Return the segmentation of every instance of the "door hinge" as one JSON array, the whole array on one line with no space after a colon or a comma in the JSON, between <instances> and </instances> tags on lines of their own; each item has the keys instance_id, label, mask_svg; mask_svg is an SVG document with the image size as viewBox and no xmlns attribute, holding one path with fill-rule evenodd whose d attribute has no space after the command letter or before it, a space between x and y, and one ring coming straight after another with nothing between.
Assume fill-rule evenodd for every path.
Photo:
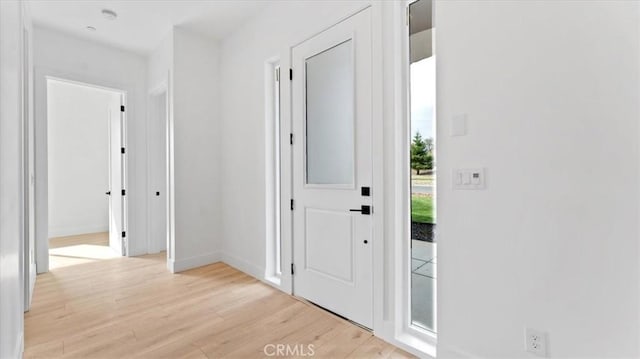
<instances>
[{"instance_id":1,"label":"door hinge","mask_svg":"<svg viewBox=\"0 0 640 359\"><path fill-rule=\"evenodd\" d=\"M291 264L291 275L294 275L295 273L295 266L292 262Z\"/></svg>"},{"instance_id":2,"label":"door hinge","mask_svg":"<svg viewBox=\"0 0 640 359\"><path fill-rule=\"evenodd\" d=\"M125 148L123 147L121 147L121 154L125 154Z\"/></svg>"},{"instance_id":3,"label":"door hinge","mask_svg":"<svg viewBox=\"0 0 640 359\"><path fill-rule=\"evenodd\" d=\"M126 236L126 232L124 231L122 231L122 238L125 238Z\"/></svg>"},{"instance_id":4,"label":"door hinge","mask_svg":"<svg viewBox=\"0 0 640 359\"><path fill-rule=\"evenodd\" d=\"M293 71L290 67L289 72L289 77L291 81L293 78Z\"/></svg>"},{"instance_id":5,"label":"door hinge","mask_svg":"<svg viewBox=\"0 0 640 359\"><path fill-rule=\"evenodd\" d=\"M293 212L294 208L294 199L291 199L290 202L290 208Z\"/></svg>"},{"instance_id":6,"label":"door hinge","mask_svg":"<svg viewBox=\"0 0 640 359\"><path fill-rule=\"evenodd\" d=\"M294 136L293 133L290 133L290 145L293 145L293 140Z\"/></svg>"},{"instance_id":7,"label":"door hinge","mask_svg":"<svg viewBox=\"0 0 640 359\"><path fill-rule=\"evenodd\" d=\"M123 189L121 191L122 196L125 196L126 195L126 191L127 190Z\"/></svg>"},{"instance_id":8,"label":"door hinge","mask_svg":"<svg viewBox=\"0 0 640 359\"><path fill-rule=\"evenodd\" d=\"M125 106L123 105L121 105L120 110L121 108L121 112L125 112Z\"/></svg>"},{"instance_id":9,"label":"door hinge","mask_svg":"<svg viewBox=\"0 0 640 359\"><path fill-rule=\"evenodd\" d=\"M280 80L280 68L276 68L275 71L275 77L277 82L281 81Z\"/></svg>"}]
</instances>

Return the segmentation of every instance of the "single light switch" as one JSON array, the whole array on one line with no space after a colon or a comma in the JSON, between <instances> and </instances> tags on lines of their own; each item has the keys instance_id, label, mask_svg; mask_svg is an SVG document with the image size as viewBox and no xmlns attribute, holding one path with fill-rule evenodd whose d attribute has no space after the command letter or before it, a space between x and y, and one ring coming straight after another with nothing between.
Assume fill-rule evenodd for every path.
<instances>
[{"instance_id":1,"label":"single light switch","mask_svg":"<svg viewBox=\"0 0 640 359\"><path fill-rule=\"evenodd\" d=\"M451 122L450 134L452 137L461 136L465 136L467 133L467 113L459 114L453 116Z\"/></svg>"}]
</instances>

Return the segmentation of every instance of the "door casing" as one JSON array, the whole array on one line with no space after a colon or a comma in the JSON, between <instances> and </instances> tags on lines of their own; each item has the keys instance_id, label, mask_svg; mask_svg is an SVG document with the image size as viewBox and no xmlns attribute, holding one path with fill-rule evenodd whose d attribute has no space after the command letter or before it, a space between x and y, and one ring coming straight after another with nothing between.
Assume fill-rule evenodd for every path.
<instances>
[{"instance_id":1,"label":"door casing","mask_svg":"<svg viewBox=\"0 0 640 359\"><path fill-rule=\"evenodd\" d=\"M84 75L68 72L36 67L34 71L35 77L34 97L35 111L35 195L34 203L35 211L35 239L36 253L35 251L37 274L49 272L48 214L48 139L47 128L48 124L47 111L47 81L50 79L103 89L121 93L123 97L123 105L127 106L128 91L124 90L127 86L104 79L91 78L87 79ZM131 213L128 201L124 201L124 225L126 229ZM129 184L128 163L125 167L123 184ZM126 148L127 123L125 119L122 129ZM130 241L129 233L127 233L127 248Z\"/></svg>"}]
</instances>

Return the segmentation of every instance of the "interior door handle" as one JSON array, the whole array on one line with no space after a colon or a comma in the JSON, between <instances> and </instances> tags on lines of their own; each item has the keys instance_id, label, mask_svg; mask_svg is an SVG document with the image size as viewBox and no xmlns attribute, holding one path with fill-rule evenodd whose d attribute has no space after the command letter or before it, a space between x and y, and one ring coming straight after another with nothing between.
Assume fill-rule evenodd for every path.
<instances>
[{"instance_id":1,"label":"interior door handle","mask_svg":"<svg viewBox=\"0 0 640 359\"><path fill-rule=\"evenodd\" d=\"M371 206L367 205L362 205L360 209L350 209L351 212L361 212L361 214L366 215L370 215L371 213Z\"/></svg>"},{"instance_id":2,"label":"interior door handle","mask_svg":"<svg viewBox=\"0 0 640 359\"><path fill-rule=\"evenodd\" d=\"M111 195L111 191L108 191L104 193L107 195Z\"/></svg>"}]
</instances>

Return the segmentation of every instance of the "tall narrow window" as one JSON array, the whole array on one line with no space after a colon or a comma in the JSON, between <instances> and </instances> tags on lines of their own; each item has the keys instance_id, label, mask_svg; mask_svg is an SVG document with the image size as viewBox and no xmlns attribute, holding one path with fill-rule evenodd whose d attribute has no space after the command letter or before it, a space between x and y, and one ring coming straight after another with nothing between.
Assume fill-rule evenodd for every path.
<instances>
[{"instance_id":1,"label":"tall narrow window","mask_svg":"<svg viewBox=\"0 0 640 359\"><path fill-rule=\"evenodd\" d=\"M410 109L411 137L410 141L411 185L411 235L410 239L411 257L411 323L416 326L436 333L436 266L437 260L435 194L436 183L435 98L435 65L433 13L433 0L419 0L409 4L410 68Z\"/></svg>"},{"instance_id":2,"label":"tall narrow window","mask_svg":"<svg viewBox=\"0 0 640 359\"><path fill-rule=\"evenodd\" d=\"M265 73L265 102L266 136L265 140L266 186L266 224L267 255L266 278L279 284L281 272L281 266L280 195L280 144L280 67L277 60L266 62Z\"/></svg>"}]
</instances>

